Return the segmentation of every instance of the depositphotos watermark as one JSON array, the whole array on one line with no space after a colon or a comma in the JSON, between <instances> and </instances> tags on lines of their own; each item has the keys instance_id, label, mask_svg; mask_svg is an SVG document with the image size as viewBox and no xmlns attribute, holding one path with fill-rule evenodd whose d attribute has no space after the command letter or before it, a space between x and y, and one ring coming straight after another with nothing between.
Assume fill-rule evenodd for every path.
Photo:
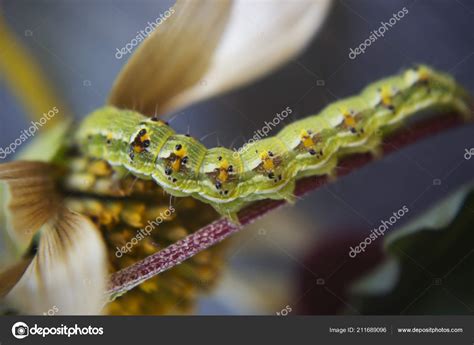
<instances>
[{"instance_id":1,"label":"depositphotos watermark","mask_svg":"<svg viewBox=\"0 0 474 345\"><path fill-rule=\"evenodd\" d=\"M59 308L55 305L51 307L47 312L43 312L43 315L48 316L52 316L56 315L59 311Z\"/></svg>"},{"instance_id":2,"label":"depositphotos watermark","mask_svg":"<svg viewBox=\"0 0 474 345\"><path fill-rule=\"evenodd\" d=\"M234 158L238 158L242 154L247 151L250 147L252 145L256 142L268 136L268 135L273 128L277 126L287 117L292 113L292 109L288 106L281 112L276 114L276 116L269 122L265 120L265 125L259 130L254 132L254 136L250 139L241 147L237 150L234 150L233 154Z\"/></svg>"},{"instance_id":3,"label":"depositphotos watermark","mask_svg":"<svg viewBox=\"0 0 474 345\"><path fill-rule=\"evenodd\" d=\"M285 307L280 310L281 311L276 312L276 315L281 316L285 316L289 315L292 311L292 309L290 305L286 305Z\"/></svg>"},{"instance_id":4,"label":"depositphotos watermark","mask_svg":"<svg viewBox=\"0 0 474 345\"><path fill-rule=\"evenodd\" d=\"M464 157L466 160L470 160L474 155L474 148L467 149L466 147Z\"/></svg>"},{"instance_id":5,"label":"depositphotos watermark","mask_svg":"<svg viewBox=\"0 0 474 345\"><path fill-rule=\"evenodd\" d=\"M172 205L163 212L160 212L160 215L156 219L152 221L148 221L148 225L141 229L137 230L137 234L122 247L116 247L117 250L115 254L117 258L121 258L125 254L131 252L132 248L140 242L143 239L147 236L149 236L154 229L161 224L164 220L168 218L175 212L175 209Z\"/></svg>"},{"instance_id":6,"label":"depositphotos watermark","mask_svg":"<svg viewBox=\"0 0 474 345\"><path fill-rule=\"evenodd\" d=\"M30 328L25 322L16 322L12 327L11 331L13 336L18 339L22 339L27 337L36 335L44 337L52 335L55 336L65 336L69 337L74 336L85 336L96 335L100 336L104 334L103 327L95 327L89 326L85 327L81 327L76 324L72 327L67 326L63 324L57 327L41 327L36 324Z\"/></svg>"},{"instance_id":7,"label":"depositphotos watermark","mask_svg":"<svg viewBox=\"0 0 474 345\"><path fill-rule=\"evenodd\" d=\"M394 225L399 219L409 212L408 206L404 205L404 206L397 211L398 212L393 212L393 216L386 220L381 221L381 225L374 229L373 229L371 233L362 241L358 245L354 247L350 247L349 257L354 258L361 252L365 252L366 248L379 237L384 236L385 232L390 229L390 227Z\"/></svg>"},{"instance_id":8,"label":"depositphotos watermark","mask_svg":"<svg viewBox=\"0 0 474 345\"><path fill-rule=\"evenodd\" d=\"M396 24L400 20L409 13L408 9L404 6L401 10L396 13L394 13L392 17L386 22L381 22L381 26L377 29L372 31L368 38L363 41L356 49L350 48L349 57L352 61L358 56L356 55L364 54L367 48L380 37L384 37L385 33Z\"/></svg>"},{"instance_id":9,"label":"depositphotos watermark","mask_svg":"<svg viewBox=\"0 0 474 345\"><path fill-rule=\"evenodd\" d=\"M31 125L27 130L22 130L20 136L4 148L0 148L0 159L5 159L9 155L15 153L18 147L20 146L30 138L34 136L37 131L56 115L59 111L57 107L54 107L47 112L42 114L44 115L37 121L31 121Z\"/></svg>"},{"instance_id":10,"label":"depositphotos watermark","mask_svg":"<svg viewBox=\"0 0 474 345\"><path fill-rule=\"evenodd\" d=\"M120 60L124 55L131 53L135 47L147 37L160 25L164 22L172 15L176 12L173 7L171 7L163 13L159 14L161 15L153 21L148 21L147 25L143 30L137 31L137 35L127 43L124 47L120 48L116 48L117 50L115 57Z\"/></svg>"}]
</instances>

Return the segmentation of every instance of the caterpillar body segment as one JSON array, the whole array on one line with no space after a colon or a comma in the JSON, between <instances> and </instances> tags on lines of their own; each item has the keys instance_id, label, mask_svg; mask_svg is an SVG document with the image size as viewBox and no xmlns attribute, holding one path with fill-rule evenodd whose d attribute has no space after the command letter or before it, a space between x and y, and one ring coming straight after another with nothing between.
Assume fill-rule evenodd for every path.
<instances>
[{"instance_id":1,"label":"caterpillar body segment","mask_svg":"<svg viewBox=\"0 0 474 345\"><path fill-rule=\"evenodd\" d=\"M295 182L299 177L334 174L339 158L352 153L377 152L383 136L419 116L417 114L429 111L453 110L471 119L470 97L450 76L421 65L404 71L399 75L383 79L368 86L360 94L330 104L319 113L288 125L273 137L266 138L248 145L238 152L219 147L208 149L195 139L185 135L176 134L173 129L161 120L146 117L136 112L109 107L105 107L92 113L82 122L75 138L77 144L86 155L107 161L114 166L121 166L137 176L154 180L169 193L176 196L192 196L210 204L220 213L236 221L236 213L248 203L262 199L285 199L292 202Z\"/></svg>"},{"instance_id":2,"label":"caterpillar body segment","mask_svg":"<svg viewBox=\"0 0 474 345\"><path fill-rule=\"evenodd\" d=\"M202 188L198 194L202 201L208 198L218 203L224 196L231 202L240 198L240 191L245 189L239 185L244 178L245 168L243 164L243 160L231 150L219 148L213 148L208 150L200 169L200 184Z\"/></svg>"}]
</instances>

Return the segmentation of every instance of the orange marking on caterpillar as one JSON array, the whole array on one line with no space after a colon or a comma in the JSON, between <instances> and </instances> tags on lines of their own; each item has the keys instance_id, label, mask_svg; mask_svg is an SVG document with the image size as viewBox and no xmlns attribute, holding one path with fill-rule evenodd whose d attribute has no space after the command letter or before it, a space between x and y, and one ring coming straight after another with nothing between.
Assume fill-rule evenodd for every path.
<instances>
[{"instance_id":1,"label":"orange marking on caterpillar","mask_svg":"<svg viewBox=\"0 0 474 345\"><path fill-rule=\"evenodd\" d=\"M300 136L301 142L305 148L309 148L314 146L314 142L310 134L307 130L302 130Z\"/></svg>"}]
</instances>

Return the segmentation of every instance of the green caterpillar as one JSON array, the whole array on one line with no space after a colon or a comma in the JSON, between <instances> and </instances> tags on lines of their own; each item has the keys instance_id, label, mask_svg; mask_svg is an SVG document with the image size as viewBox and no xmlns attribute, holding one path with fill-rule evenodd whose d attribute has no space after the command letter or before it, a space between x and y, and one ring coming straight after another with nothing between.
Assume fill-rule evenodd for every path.
<instances>
[{"instance_id":1,"label":"green caterpillar","mask_svg":"<svg viewBox=\"0 0 474 345\"><path fill-rule=\"evenodd\" d=\"M191 196L210 204L220 213L237 222L237 211L251 202L262 199L285 199L292 202L295 181L301 177L334 173L339 158L350 153L376 152L384 135L402 124L414 115L426 110L453 110L467 117L471 116L469 96L449 75L437 72L427 66L421 65L406 70L398 75L381 80L370 85L357 96L338 101L326 107L321 113L289 124L276 135L253 143L245 150L238 152L223 148L207 148L197 140L186 135L177 134L164 122L155 117L150 118L133 111L123 110L108 106L93 112L82 122L75 138L78 145L86 155L108 161L111 165L123 167L140 178L153 179L169 193L175 196Z\"/></svg>"}]
</instances>

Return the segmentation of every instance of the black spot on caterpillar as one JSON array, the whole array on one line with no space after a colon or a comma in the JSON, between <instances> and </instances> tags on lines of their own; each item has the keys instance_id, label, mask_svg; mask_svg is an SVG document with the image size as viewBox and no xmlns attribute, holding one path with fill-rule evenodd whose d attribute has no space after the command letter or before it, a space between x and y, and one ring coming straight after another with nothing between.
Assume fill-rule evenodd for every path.
<instances>
[{"instance_id":1,"label":"black spot on caterpillar","mask_svg":"<svg viewBox=\"0 0 474 345\"><path fill-rule=\"evenodd\" d=\"M435 71L423 64L369 85L359 95L338 101L328 106L318 114L295 122L282 129L276 136L263 139L252 144L252 149L239 153L222 147L208 149L195 139L185 135L176 134L168 124L155 118L148 118L136 112L109 107L105 107L90 114L82 123L76 135L78 145L86 155L106 160L112 165L124 167L137 176L154 180L170 194L176 196L191 196L210 204L221 214L237 220L236 212L249 203L261 199L285 199L292 202L295 182L298 178L316 175L333 174L339 158L350 153L376 152L384 134L395 129L420 112L428 109L433 110L450 109L471 117L469 96L449 75Z\"/></svg>"}]
</instances>

